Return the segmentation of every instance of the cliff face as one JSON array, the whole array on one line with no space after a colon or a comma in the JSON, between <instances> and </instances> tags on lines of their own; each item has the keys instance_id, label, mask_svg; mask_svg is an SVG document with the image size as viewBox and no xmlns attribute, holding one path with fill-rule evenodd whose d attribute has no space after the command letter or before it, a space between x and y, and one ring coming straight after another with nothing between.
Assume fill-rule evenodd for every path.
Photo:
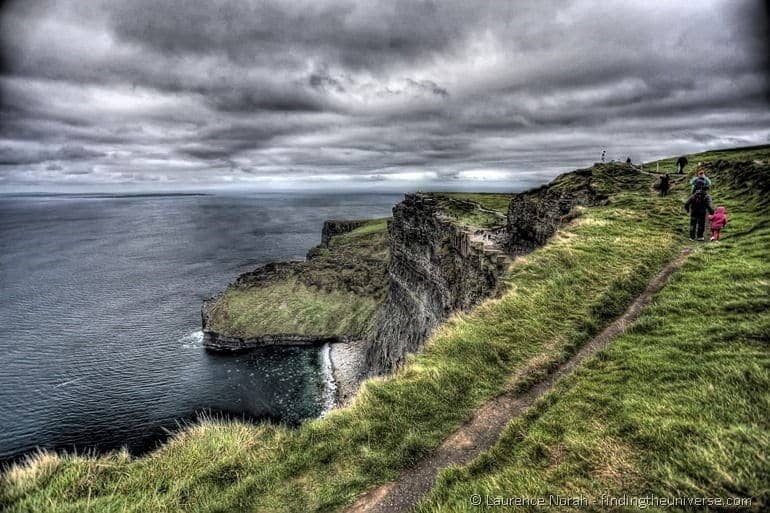
<instances>
[{"instance_id":1,"label":"cliff face","mask_svg":"<svg viewBox=\"0 0 770 513\"><path fill-rule=\"evenodd\" d=\"M398 366L409 353L417 351L435 328L447 319L454 311L468 309L494 293L510 255L526 253L546 243L559 227L574 217L576 206L593 206L607 202L605 176L597 177L590 168L562 175L546 186L511 196L505 228L488 231L467 231L448 220L431 195L411 194L393 209L393 218L388 227L391 252L388 296L377 313L373 338L367 354L367 364L372 374L382 374Z\"/></svg>"},{"instance_id":2,"label":"cliff face","mask_svg":"<svg viewBox=\"0 0 770 513\"><path fill-rule=\"evenodd\" d=\"M366 225L366 221L328 221L324 224L321 245L312 249L304 263L270 264L238 278L233 287L258 290L273 283L292 278L318 291L345 290L358 296L366 295L381 303L372 317L369 332L367 338L365 364L369 374L383 374L400 365L408 354L419 350L431 333L455 311L468 309L494 293L512 255L528 252L546 243L559 227L576 215L575 207L603 204L618 186L647 187L630 168L602 165L562 175L543 187L510 196L506 217L501 216L500 198L495 199L494 211L463 195L409 194L393 210L393 217L387 224L387 237L381 220L381 233L370 240L344 235ZM216 333L210 326L210 306L216 299L204 304L202 314L208 349L235 350L267 344L289 344L300 345L352 340L343 334L320 332L315 336L268 333L247 339Z\"/></svg>"},{"instance_id":3,"label":"cliff face","mask_svg":"<svg viewBox=\"0 0 770 513\"><path fill-rule=\"evenodd\" d=\"M418 350L429 334L454 311L466 309L474 305L494 291L507 259L491 235L483 232L471 233L450 222L436 205L434 198L421 194L407 194L404 201L394 207L392 220L388 224L391 258L389 266L389 285L388 294L375 319L375 329L367 355L367 364L372 374L381 374L399 365L408 353Z\"/></svg>"},{"instance_id":4,"label":"cliff face","mask_svg":"<svg viewBox=\"0 0 770 513\"><path fill-rule=\"evenodd\" d=\"M306 260L311 260L315 258L326 248L328 248L333 237L351 232L367 224L367 220L326 220L323 225L321 236L321 244L310 249L306 255Z\"/></svg>"},{"instance_id":5,"label":"cliff face","mask_svg":"<svg viewBox=\"0 0 770 513\"><path fill-rule=\"evenodd\" d=\"M512 253L527 252L546 243L561 225L572 217L574 206L592 206L606 202L607 196L597 191L593 184L593 173L588 169L560 176L549 184L534 190L515 195L510 202L507 219L508 250Z\"/></svg>"},{"instance_id":6,"label":"cliff face","mask_svg":"<svg viewBox=\"0 0 770 513\"><path fill-rule=\"evenodd\" d=\"M321 245L327 247L332 237L350 232L360 227L364 226L367 222L367 220L326 220L322 228L322 234Z\"/></svg>"}]
</instances>

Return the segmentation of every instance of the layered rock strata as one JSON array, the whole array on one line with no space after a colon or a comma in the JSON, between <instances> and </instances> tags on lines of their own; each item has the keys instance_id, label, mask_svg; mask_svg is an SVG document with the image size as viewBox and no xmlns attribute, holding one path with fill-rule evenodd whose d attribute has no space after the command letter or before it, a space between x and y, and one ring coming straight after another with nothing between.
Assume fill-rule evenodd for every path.
<instances>
[{"instance_id":1,"label":"layered rock strata","mask_svg":"<svg viewBox=\"0 0 770 513\"><path fill-rule=\"evenodd\" d=\"M389 267L389 285L388 294L375 319L375 330L367 355L366 364L372 374L381 374L399 365L408 354L417 350L435 328L445 321L452 312L469 308L494 292L501 274L508 260L499 244L490 236L481 231L473 232L458 226L449 220L430 195L418 194L406 194L404 201L394 207L392 219L388 226L391 256Z\"/></svg>"},{"instance_id":2,"label":"layered rock strata","mask_svg":"<svg viewBox=\"0 0 770 513\"><path fill-rule=\"evenodd\" d=\"M606 202L607 196L596 191L592 182L593 174L590 168L562 175L548 184L533 190L514 195L508 208L507 223L508 251L512 253L524 253L544 244L556 231L560 226L571 219L577 206L592 206Z\"/></svg>"}]
</instances>

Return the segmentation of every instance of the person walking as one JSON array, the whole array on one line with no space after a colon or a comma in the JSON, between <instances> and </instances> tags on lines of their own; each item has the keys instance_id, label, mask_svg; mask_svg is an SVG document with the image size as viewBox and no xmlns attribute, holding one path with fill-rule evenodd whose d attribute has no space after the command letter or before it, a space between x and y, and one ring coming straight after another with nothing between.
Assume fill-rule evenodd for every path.
<instances>
[{"instance_id":1,"label":"person walking","mask_svg":"<svg viewBox=\"0 0 770 513\"><path fill-rule=\"evenodd\" d=\"M704 241L705 222L707 214L713 214L715 212L712 199L705 188L698 188L688 199L684 206L685 211L690 214L690 240L695 240Z\"/></svg>"},{"instance_id":2,"label":"person walking","mask_svg":"<svg viewBox=\"0 0 770 513\"><path fill-rule=\"evenodd\" d=\"M684 171L685 167L688 163L688 161L686 157L682 156L677 160L676 166L677 165L678 174L684 174Z\"/></svg>"},{"instance_id":3,"label":"person walking","mask_svg":"<svg viewBox=\"0 0 770 513\"><path fill-rule=\"evenodd\" d=\"M690 180L691 189L691 193L695 193L698 189L709 190L711 187L712 181L705 175L705 171L699 166L696 171L696 176Z\"/></svg>"},{"instance_id":4,"label":"person walking","mask_svg":"<svg viewBox=\"0 0 770 513\"><path fill-rule=\"evenodd\" d=\"M719 206L714 214L708 216L710 223L710 241L712 242L719 241L721 230L728 222L725 206Z\"/></svg>"},{"instance_id":5,"label":"person walking","mask_svg":"<svg viewBox=\"0 0 770 513\"><path fill-rule=\"evenodd\" d=\"M667 196L671 186L669 173L660 176L659 182L660 186L659 192L661 196Z\"/></svg>"}]
</instances>

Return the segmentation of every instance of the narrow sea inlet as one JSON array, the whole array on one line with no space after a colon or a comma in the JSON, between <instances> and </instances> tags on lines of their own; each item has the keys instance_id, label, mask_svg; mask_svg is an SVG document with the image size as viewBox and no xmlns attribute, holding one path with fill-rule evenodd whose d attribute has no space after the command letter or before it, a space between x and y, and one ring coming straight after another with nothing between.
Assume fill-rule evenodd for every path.
<instances>
[{"instance_id":1,"label":"narrow sea inlet","mask_svg":"<svg viewBox=\"0 0 770 513\"><path fill-rule=\"evenodd\" d=\"M82 196L1 196L0 203L0 284L3 294L0 311L3 327L0 339L0 463L14 460L38 447L57 450L104 451L125 446L137 454L152 449L181 423L194 420L202 413L254 420L268 419L293 424L321 414L329 406L331 385L323 378L328 369L328 348L267 348L236 355L212 355L203 350L199 308L203 299L221 290L239 274L267 262L303 259L308 249L319 243L323 220L384 217L401 197L393 194L219 194L212 195Z\"/></svg>"}]
</instances>

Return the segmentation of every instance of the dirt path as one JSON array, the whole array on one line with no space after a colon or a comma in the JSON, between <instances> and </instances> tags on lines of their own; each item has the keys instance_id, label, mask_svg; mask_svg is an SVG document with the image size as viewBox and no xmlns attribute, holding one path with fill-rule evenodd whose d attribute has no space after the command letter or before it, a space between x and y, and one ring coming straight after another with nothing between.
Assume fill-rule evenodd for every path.
<instances>
[{"instance_id":1,"label":"dirt path","mask_svg":"<svg viewBox=\"0 0 770 513\"><path fill-rule=\"evenodd\" d=\"M496 442L507 423L521 415L525 410L546 393L550 391L559 379L570 373L587 359L606 347L614 338L621 334L637 319L641 312L651 301L653 296L662 289L669 277L681 267L690 253L692 248L687 248L655 276L624 313L584 346L573 356L523 393L506 392L488 401L475 411L472 418L451 435L429 456L414 467L404 472L396 481L384 484L363 495L345 511L349 513L392 512L407 512L434 486L436 476L441 469L450 465L465 465ZM533 359L510 380L512 384L542 367L548 360L548 348L557 346L555 340L545 347L541 355Z\"/></svg>"}]
</instances>

